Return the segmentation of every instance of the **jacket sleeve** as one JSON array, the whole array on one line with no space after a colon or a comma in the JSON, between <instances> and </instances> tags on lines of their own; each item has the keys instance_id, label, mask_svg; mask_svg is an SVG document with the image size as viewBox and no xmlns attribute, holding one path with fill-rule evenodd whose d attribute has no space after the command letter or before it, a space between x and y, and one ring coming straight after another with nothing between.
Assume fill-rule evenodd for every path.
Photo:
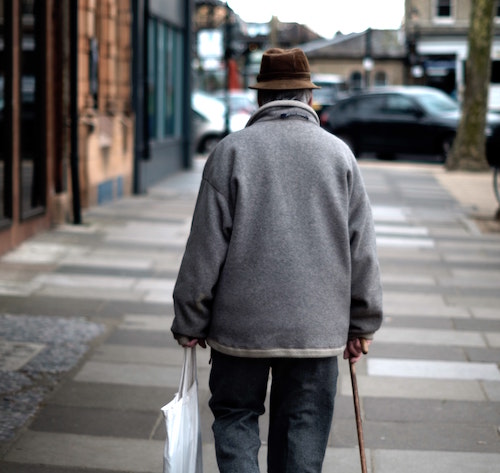
<instances>
[{"instance_id":1,"label":"jacket sleeve","mask_svg":"<svg viewBox=\"0 0 500 473\"><path fill-rule=\"evenodd\" d=\"M231 234L232 220L226 198L211 185L207 180L203 179L200 188L192 222L191 231L189 236L173 294L175 316L171 330L176 337L183 335L196 338L207 338L210 323L212 302L215 294L219 274L224 263Z\"/></svg>"},{"instance_id":2,"label":"jacket sleeve","mask_svg":"<svg viewBox=\"0 0 500 473\"><path fill-rule=\"evenodd\" d=\"M371 339L375 331L380 328L383 316L382 297L382 291L379 266L376 249L376 238L371 207L359 169L355 163L353 170L349 215L351 259L351 303L350 316L349 339L360 337Z\"/></svg>"}]
</instances>

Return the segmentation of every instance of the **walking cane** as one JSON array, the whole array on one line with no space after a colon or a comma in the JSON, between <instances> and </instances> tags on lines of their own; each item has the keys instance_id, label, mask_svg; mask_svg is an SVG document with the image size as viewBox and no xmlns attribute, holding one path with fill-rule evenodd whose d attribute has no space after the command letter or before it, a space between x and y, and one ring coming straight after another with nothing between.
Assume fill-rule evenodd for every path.
<instances>
[{"instance_id":1,"label":"walking cane","mask_svg":"<svg viewBox=\"0 0 500 473\"><path fill-rule=\"evenodd\" d=\"M362 424L360 407L355 365L356 364L349 361L351 380L353 395L354 406L358 439L359 451L360 452L361 468L362 473L367 473L366 456L365 457L364 441ZM368 354L368 345L366 339L360 339L363 354Z\"/></svg>"}]
</instances>

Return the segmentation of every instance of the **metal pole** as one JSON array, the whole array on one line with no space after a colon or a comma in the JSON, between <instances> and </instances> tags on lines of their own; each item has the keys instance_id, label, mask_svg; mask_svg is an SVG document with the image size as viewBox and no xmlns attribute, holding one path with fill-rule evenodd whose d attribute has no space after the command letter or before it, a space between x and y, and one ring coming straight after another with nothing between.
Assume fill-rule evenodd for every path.
<instances>
[{"instance_id":1,"label":"metal pole","mask_svg":"<svg viewBox=\"0 0 500 473\"><path fill-rule=\"evenodd\" d=\"M71 4L70 21L71 38L70 65L70 89L71 103L70 107L71 121L70 137L71 143L71 149L70 162L72 190L73 216L74 224L82 224L81 215L80 190L79 179L78 132L78 38L78 0L72 0Z\"/></svg>"},{"instance_id":2,"label":"metal pole","mask_svg":"<svg viewBox=\"0 0 500 473\"><path fill-rule=\"evenodd\" d=\"M183 145L183 169L190 169L192 166L193 140L191 106L192 82L192 61L193 35L191 27L191 21L193 16L194 6L192 0L187 0L185 4L184 19L185 17L184 40L184 48L183 75L183 81L185 85L183 92L183 134L184 138Z\"/></svg>"},{"instance_id":3,"label":"metal pole","mask_svg":"<svg viewBox=\"0 0 500 473\"><path fill-rule=\"evenodd\" d=\"M231 40L230 9L226 2L225 30L224 38L225 42L225 71L226 75L225 80L225 108L226 106L225 115L225 135L228 135L230 131L230 99L229 95L230 93L229 89L230 83L230 68L229 64L231 56Z\"/></svg>"}]
</instances>

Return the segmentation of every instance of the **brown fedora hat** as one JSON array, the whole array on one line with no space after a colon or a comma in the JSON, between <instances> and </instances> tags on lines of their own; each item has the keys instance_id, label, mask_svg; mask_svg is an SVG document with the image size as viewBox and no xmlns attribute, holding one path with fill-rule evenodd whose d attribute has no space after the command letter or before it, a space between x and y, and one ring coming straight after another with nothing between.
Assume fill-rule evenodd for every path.
<instances>
[{"instance_id":1,"label":"brown fedora hat","mask_svg":"<svg viewBox=\"0 0 500 473\"><path fill-rule=\"evenodd\" d=\"M301 49L297 48L286 50L278 48L272 48L264 52L261 62L260 71L257 77L257 83L248 87L252 89L277 90L308 89L316 89L320 88L311 82L310 68L309 63L305 54Z\"/></svg>"}]
</instances>

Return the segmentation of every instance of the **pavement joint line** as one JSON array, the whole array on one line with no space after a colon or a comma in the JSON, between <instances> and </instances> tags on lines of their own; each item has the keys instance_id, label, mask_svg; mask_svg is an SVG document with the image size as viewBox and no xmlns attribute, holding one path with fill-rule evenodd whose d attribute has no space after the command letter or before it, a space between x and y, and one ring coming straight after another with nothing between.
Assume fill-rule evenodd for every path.
<instances>
[{"instance_id":1,"label":"pavement joint line","mask_svg":"<svg viewBox=\"0 0 500 473\"><path fill-rule=\"evenodd\" d=\"M369 376L383 376L413 378L451 379L464 380L479 380L500 381L500 372L496 363L482 363L434 360L420 360L398 359L376 358L371 357L367 360Z\"/></svg>"}]
</instances>

